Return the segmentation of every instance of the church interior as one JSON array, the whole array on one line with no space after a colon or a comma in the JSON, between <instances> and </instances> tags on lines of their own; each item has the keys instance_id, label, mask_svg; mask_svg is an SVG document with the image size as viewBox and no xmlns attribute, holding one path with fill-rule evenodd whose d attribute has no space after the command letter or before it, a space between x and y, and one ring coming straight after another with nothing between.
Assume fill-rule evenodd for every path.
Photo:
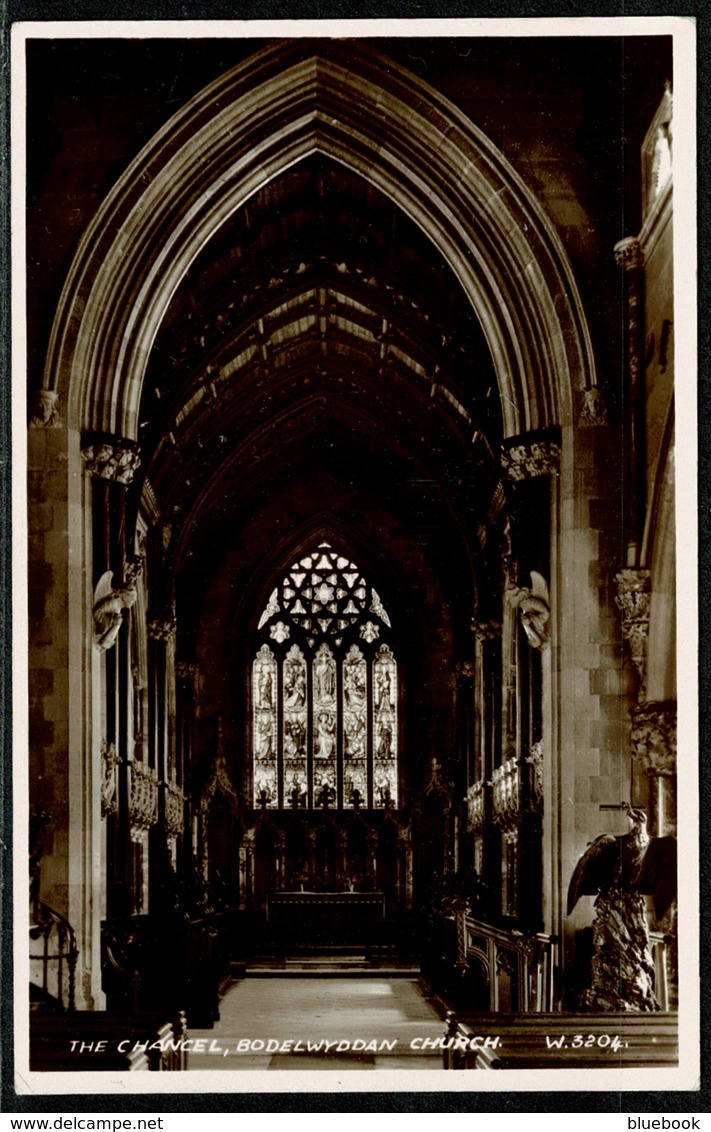
<instances>
[{"instance_id":1,"label":"church interior","mask_svg":"<svg viewBox=\"0 0 711 1132\"><path fill-rule=\"evenodd\" d=\"M675 921L676 699L672 40L668 35L513 37L444 35L418 38L38 38L27 41L26 214L30 908L30 995L33 1068L109 1068L72 1058L56 1033L126 1032L150 1015L183 1034L214 1031L235 988L267 993L266 977L339 976L344 1006L363 978L412 979L458 1034L522 1026L521 1066L536 1065L530 1034L553 1013L623 1016L638 1062L675 1063L679 956ZM487 1068L485 1051L474 1047L447 1067ZM109 1067L155 1068L130 1057Z\"/></svg>"}]
</instances>

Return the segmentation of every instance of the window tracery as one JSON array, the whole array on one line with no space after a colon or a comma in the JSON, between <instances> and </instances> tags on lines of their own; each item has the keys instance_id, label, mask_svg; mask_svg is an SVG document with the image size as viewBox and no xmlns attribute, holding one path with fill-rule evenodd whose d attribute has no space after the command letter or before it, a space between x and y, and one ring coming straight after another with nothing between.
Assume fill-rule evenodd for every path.
<instances>
[{"instance_id":1,"label":"window tracery","mask_svg":"<svg viewBox=\"0 0 711 1132\"><path fill-rule=\"evenodd\" d=\"M392 623L381 599L353 562L323 543L292 566L271 593L258 624L259 641L252 665L252 739L253 797L255 806L292 807L334 806L380 808L398 803L398 666L390 641Z\"/></svg>"}]
</instances>

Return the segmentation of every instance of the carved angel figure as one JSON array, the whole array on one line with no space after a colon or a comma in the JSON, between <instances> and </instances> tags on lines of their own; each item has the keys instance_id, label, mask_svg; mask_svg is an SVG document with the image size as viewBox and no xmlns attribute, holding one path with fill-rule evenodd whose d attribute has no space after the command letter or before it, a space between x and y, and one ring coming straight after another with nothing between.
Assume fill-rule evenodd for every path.
<instances>
[{"instance_id":1,"label":"carved angel figure","mask_svg":"<svg viewBox=\"0 0 711 1132\"><path fill-rule=\"evenodd\" d=\"M514 587L509 591L512 604L521 608L521 623L531 646L540 649L547 642L548 636L547 624L550 618L549 593L547 584L541 574L531 570L531 588L521 587Z\"/></svg>"},{"instance_id":2,"label":"carved angel figure","mask_svg":"<svg viewBox=\"0 0 711 1132\"><path fill-rule=\"evenodd\" d=\"M135 604L138 595L135 580L131 579L127 585L113 588L112 583L113 576L112 571L105 571L97 584L94 597L93 614L95 631L94 640L97 647L102 651L112 648L116 641L123 619L123 610L130 608Z\"/></svg>"}]
</instances>

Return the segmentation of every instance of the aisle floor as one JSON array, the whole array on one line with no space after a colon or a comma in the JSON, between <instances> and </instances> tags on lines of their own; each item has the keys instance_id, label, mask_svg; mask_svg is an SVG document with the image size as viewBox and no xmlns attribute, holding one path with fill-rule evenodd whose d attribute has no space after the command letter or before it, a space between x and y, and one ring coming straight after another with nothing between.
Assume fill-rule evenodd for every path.
<instances>
[{"instance_id":1,"label":"aisle floor","mask_svg":"<svg viewBox=\"0 0 711 1132\"><path fill-rule=\"evenodd\" d=\"M220 1003L221 1020L210 1030L190 1030L190 1038L206 1040L206 1053L190 1053L190 1070L342 1070L379 1069L436 1070L442 1067L442 1050L421 1048L424 1040L442 1038L445 1026L414 978L263 978L243 979L228 990Z\"/></svg>"}]
</instances>

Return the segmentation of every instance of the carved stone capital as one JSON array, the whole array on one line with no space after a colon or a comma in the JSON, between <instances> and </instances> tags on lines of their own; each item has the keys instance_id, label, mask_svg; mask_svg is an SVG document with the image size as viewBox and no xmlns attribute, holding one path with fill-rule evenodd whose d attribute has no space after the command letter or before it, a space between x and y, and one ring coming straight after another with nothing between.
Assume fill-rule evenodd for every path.
<instances>
[{"instance_id":1,"label":"carved stone capital","mask_svg":"<svg viewBox=\"0 0 711 1132\"><path fill-rule=\"evenodd\" d=\"M29 427L33 429L54 429L62 427L63 423L58 409L58 394L51 390L42 389L35 393L34 400L29 422Z\"/></svg>"},{"instance_id":2,"label":"carved stone capital","mask_svg":"<svg viewBox=\"0 0 711 1132\"><path fill-rule=\"evenodd\" d=\"M627 237L615 244L614 249L615 261L617 265L623 268L627 271L638 269L644 266L644 254L641 243L637 237Z\"/></svg>"},{"instance_id":3,"label":"carved stone capital","mask_svg":"<svg viewBox=\"0 0 711 1132\"><path fill-rule=\"evenodd\" d=\"M583 403L579 423L583 426L603 426L608 424L608 416L604 396L601 390L595 386L584 390L583 395Z\"/></svg>"},{"instance_id":4,"label":"carved stone capital","mask_svg":"<svg viewBox=\"0 0 711 1132\"><path fill-rule=\"evenodd\" d=\"M150 620L147 624L147 631L150 639L167 642L174 637L177 626L177 621L175 617L169 617L167 618L158 618Z\"/></svg>"},{"instance_id":5,"label":"carved stone capital","mask_svg":"<svg viewBox=\"0 0 711 1132\"><path fill-rule=\"evenodd\" d=\"M639 705L631 711L632 725L631 738L632 756L646 775L652 777L660 776L671 777L676 774L677 762L677 704L673 701L650 701Z\"/></svg>"},{"instance_id":6,"label":"carved stone capital","mask_svg":"<svg viewBox=\"0 0 711 1132\"><path fill-rule=\"evenodd\" d=\"M199 664L196 662L178 661L175 666L176 676L181 679L195 680L199 673Z\"/></svg>"},{"instance_id":7,"label":"carved stone capital","mask_svg":"<svg viewBox=\"0 0 711 1132\"><path fill-rule=\"evenodd\" d=\"M82 456L86 470L89 474L115 483L127 485L131 483L141 462L137 449L128 441L107 438L99 441L92 441L82 446Z\"/></svg>"},{"instance_id":8,"label":"carved stone capital","mask_svg":"<svg viewBox=\"0 0 711 1132\"><path fill-rule=\"evenodd\" d=\"M644 698L646 683L647 651L651 595L650 571L646 569L628 569L623 570L615 576L618 589L615 601L622 614L622 633L629 645L631 658L640 678L640 699Z\"/></svg>"},{"instance_id":9,"label":"carved stone capital","mask_svg":"<svg viewBox=\"0 0 711 1132\"><path fill-rule=\"evenodd\" d=\"M133 760L130 764L130 800L129 804L131 829L137 831L148 829L157 822L157 806L158 784L156 771L145 763Z\"/></svg>"},{"instance_id":10,"label":"carved stone capital","mask_svg":"<svg viewBox=\"0 0 711 1132\"><path fill-rule=\"evenodd\" d=\"M456 663L455 667L455 671L458 677L469 680L474 678L476 670L475 665L473 661L461 661Z\"/></svg>"},{"instance_id":11,"label":"carved stone capital","mask_svg":"<svg viewBox=\"0 0 711 1132\"><path fill-rule=\"evenodd\" d=\"M520 481L544 475L557 475L559 469L561 452L559 444L551 441L539 440L524 441L502 451L501 460L502 467L511 481Z\"/></svg>"}]
</instances>

